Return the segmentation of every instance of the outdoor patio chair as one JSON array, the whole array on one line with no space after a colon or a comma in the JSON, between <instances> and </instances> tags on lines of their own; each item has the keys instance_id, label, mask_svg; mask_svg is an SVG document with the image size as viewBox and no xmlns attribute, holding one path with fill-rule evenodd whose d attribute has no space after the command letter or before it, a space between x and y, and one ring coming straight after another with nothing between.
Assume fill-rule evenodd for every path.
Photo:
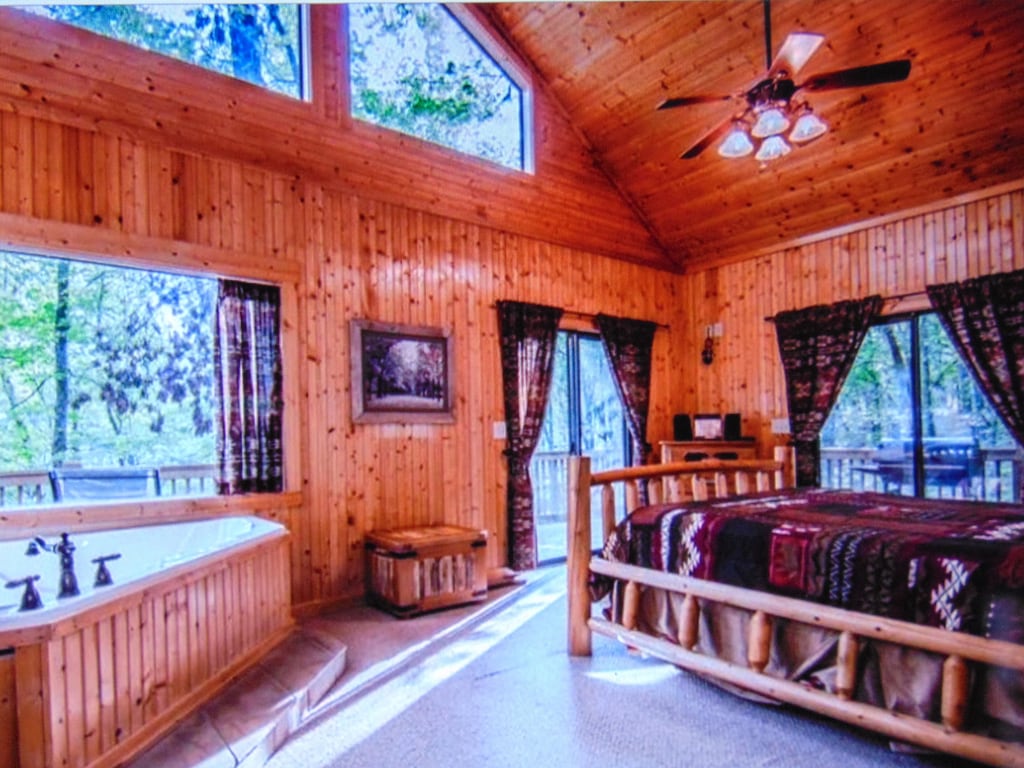
<instances>
[{"instance_id":1,"label":"outdoor patio chair","mask_svg":"<svg viewBox=\"0 0 1024 768\"><path fill-rule=\"evenodd\" d=\"M152 468L58 468L49 472L54 501L103 500L112 501L160 496L160 485L159 470Z\"/></svg>"}]
</instances>

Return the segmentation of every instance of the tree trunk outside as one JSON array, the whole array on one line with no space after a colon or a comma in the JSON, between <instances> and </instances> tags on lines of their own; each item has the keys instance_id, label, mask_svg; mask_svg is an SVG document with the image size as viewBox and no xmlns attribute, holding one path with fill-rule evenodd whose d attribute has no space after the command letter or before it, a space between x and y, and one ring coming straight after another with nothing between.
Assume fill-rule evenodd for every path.
<instances>
[{"instance_id":1,"label":"tree trunk outside","mask_svg":"<svg viewBox=\"0 0 1024 768\"><path fill-rule=\"evenodd\" d=\"M54 316L55 342L55 384L54 425L52 443L52 466L57 467L62 466L66 458L67 448L67 431L69 407L69 388L68 347L70 324L69 287L70 279L70 264L63 260L57 262L56 281L56 304Z\"/></svg>"}]
</instances>

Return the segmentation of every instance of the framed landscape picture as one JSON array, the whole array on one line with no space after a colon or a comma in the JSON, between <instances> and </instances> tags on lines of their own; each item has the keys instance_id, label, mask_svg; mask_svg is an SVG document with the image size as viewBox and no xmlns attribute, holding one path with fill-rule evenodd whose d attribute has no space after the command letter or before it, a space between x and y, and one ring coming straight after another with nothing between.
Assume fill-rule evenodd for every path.
<instances>
[{"instance_id":1,"label":"framed landscape picture","mask_svg":"<svg viewBox=\"0 0 1024 768\"><path fill-rule=\"evenodd\" d=\"M359 423L404 422L431 423L450 423L454 421L451 390L453 374L451 337L445 330L437 328L382 323L366 320L351 320L353 422Z\"/></svg>"}]
</instances>

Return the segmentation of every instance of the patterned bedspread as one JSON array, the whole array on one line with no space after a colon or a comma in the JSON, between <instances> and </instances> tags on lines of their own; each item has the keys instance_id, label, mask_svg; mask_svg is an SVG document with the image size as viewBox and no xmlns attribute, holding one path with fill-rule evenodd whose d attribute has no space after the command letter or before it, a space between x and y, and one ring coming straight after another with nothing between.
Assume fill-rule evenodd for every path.
<instances>
[{"instance_id":1,"label":"patterned bedspread","mask_svg":"<svg viewBox=\"0 0 1024 768\"><path fill-rule=\"evenodd\" d=\"M606 558L661 570L825 603L866 613L1020 642L1024 637L1024 615L1013 607L1021 605L1024 594L1024 507L1018 505L906 498L889 495L815 489L770 492L717 501L654 505L638 509L614 531L603 549Z\"/></svg>"}]
</instances>

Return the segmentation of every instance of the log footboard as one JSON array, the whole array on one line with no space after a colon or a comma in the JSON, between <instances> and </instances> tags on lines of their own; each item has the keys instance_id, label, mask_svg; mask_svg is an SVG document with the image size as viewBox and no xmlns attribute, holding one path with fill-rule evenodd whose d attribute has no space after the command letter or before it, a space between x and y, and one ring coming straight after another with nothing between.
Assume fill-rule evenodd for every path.
<instances>
[{"instance_id":1,"label":"log footboard","mask_svg":"<svg viewBox=\"0 0 1024 768\"><path fill-rule=\"evenodd\" d=\"M890 738L916 744L992 765L1024 767L1024 745L961 730L969 719L968 696L971 665L986 665L1024 672L1024 645L888 619L802 600L590 557L590 489L601 486L606 536L614 525L613 483L627 483L627 509L632 510L645 490L652 500L674 500L687 479L694 478L694 495L698 500L709 475L718 496L749 487L736 473L752 473L773 478L775 488L791 485L792 454L783 449L772 462L698 462L685 465L658 465L591 474L588 457L571 460L569 473L568 646L571 655L590 655L594 631L678 666L767 697L880 733ZM875 641L931 653L943 659L941 682L941 723L889 710L883 706L854 700L861 644ZM764 673L771 651L774 621L797 623L827 629L838 635L835 691L827 691ZM746 667L696 651L701 611L710 605L723 605L748 611ZM641 592L652 589L681 595L677 643L643 632L636 623ZM618 620L592 617L588 581L591 572L620 582L622 602Z\"/></svg>"}]
</instances>

